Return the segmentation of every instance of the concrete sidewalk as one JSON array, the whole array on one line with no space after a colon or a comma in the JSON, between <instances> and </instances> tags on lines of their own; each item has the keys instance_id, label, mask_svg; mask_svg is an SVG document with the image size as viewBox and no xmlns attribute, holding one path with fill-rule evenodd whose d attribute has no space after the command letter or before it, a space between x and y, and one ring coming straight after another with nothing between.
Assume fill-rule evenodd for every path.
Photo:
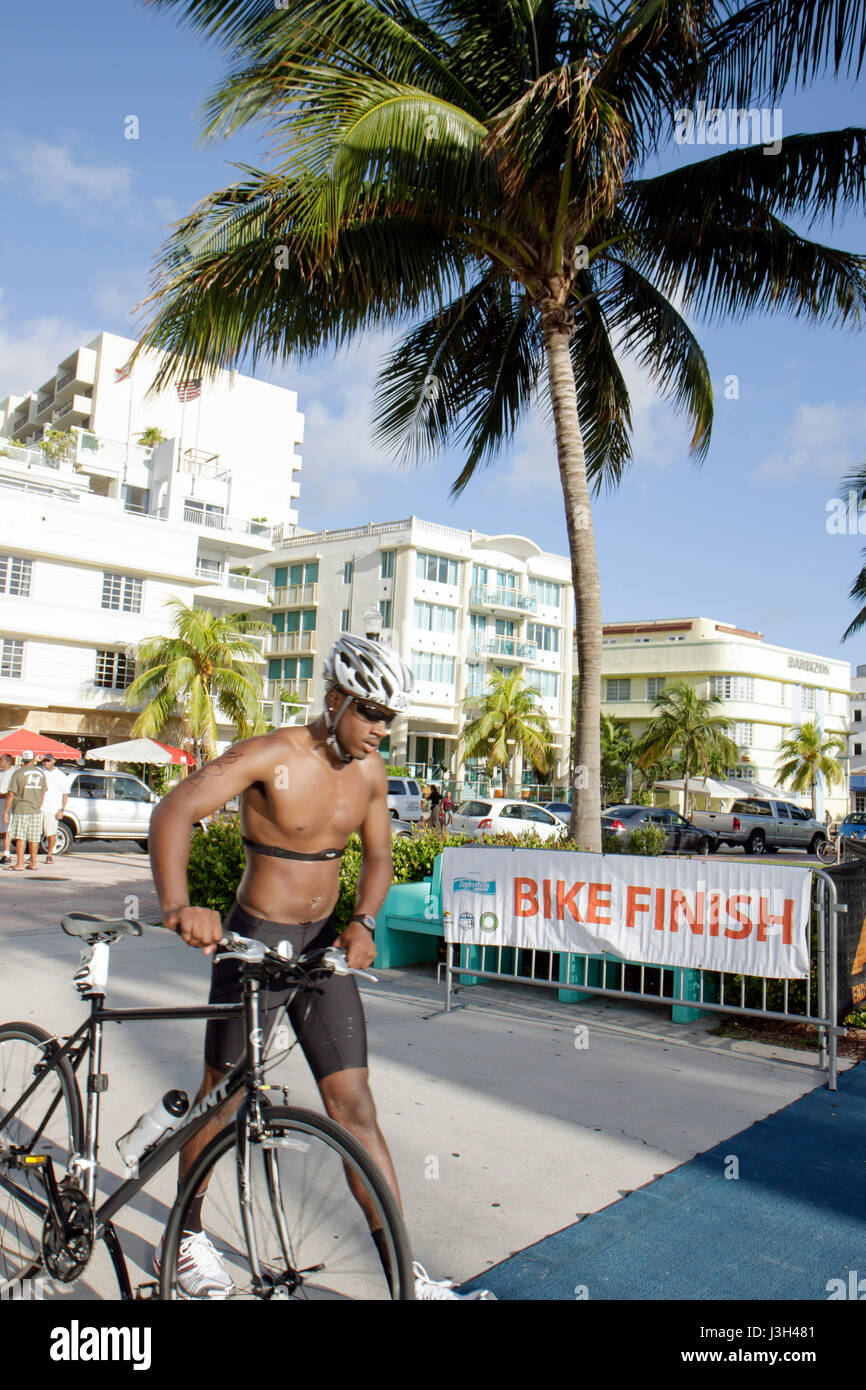
<instances>
[{"instance_id":1,"label":"concrete sidewalk","mask_svg":"<svg viewBox=\"0 0 866 1390\"><path fill-rule=\"evenodd\" d=\"M489 984L460 992L461 1006L446 1016L432 966L380 972L380 984L362 987L369 1032L370 1072L380 1120L397 1168L415 1253L434 1278L466 1279L677 1166L826 1082L812 1055L712 1037L713 1018L677 1027L662 1008L596 1000L576 1006L561 1005L548 990ZM85 1012L71 983L80 947L59 929L60 914L72 908L121 915L131 894L142 917L159 916L147 859L141 853L73 852L35 874L0 874L0 1020L27 1019L62 1033L80 1024ZM102 1192L118 1185L120 1165L113 1142L167 1089L181 1086L192 1095L200 1084L203 1023L182 1021L107 1027L103 1066L112 1079L102 1107ZM113 946L108 998L113 1006L206 1001L210 962L167 933L154 931ZM166 1169L117 1220L133 1283L149 1277L149 1258L174 1196L174 1174ZM320 1108L317 1090L298 1049L275 1073L290 1086L295 1103ZM116 1297L110 1263L101 1247L72 1298ZM589 1028L585 1046L576 1047L578 1024Z\"/></svg>"}]
</instances>

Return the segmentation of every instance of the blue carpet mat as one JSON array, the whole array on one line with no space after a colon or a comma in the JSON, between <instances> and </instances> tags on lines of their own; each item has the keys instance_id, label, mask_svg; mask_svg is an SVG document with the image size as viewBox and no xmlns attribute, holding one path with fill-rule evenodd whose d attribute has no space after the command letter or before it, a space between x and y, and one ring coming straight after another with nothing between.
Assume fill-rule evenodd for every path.
<instances>
[{"instance_id":1,"label":"blue carpet mat","mask_svg":"<svg viewBox=\"0 0 866 1390\"><path fill-rule=\"evenodd\" d=\"M858 1270L866 1297L866 1062L840 1075L836 1093L823 1086L626 1197L526 1249L464 1285L463 1292L487 1286L502 1300L739 1300L827 1300L829 1279L849 1280L849 1270ZM735 1170L730 1157L737 1159L739 1177L724 1176Z\"/></svg>"}]
</instances>

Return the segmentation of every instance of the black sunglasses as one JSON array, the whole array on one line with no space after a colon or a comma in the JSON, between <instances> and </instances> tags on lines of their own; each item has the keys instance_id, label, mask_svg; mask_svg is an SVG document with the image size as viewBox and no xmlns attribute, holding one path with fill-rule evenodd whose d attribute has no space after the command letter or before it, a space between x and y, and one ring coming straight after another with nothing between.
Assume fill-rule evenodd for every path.
<instances>
[{"instance_id":1,"label":"black sunglasses","mask_svg":"<svg viewBox=\"0 0 866 1390\"><path fill-rule=\"evenodd\" d=\"M359 715L369 724L383 723L386 727L390 727L396 717L395 712L386 712L372 705L366 704L352 696L352 702Z\"/></svg>"}]
</instances>

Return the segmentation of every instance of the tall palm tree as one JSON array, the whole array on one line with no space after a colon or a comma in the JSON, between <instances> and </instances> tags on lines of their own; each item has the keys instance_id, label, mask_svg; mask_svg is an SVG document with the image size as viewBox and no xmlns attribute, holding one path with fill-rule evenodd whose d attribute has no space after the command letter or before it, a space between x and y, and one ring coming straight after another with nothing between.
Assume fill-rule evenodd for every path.
<instances>
[{"instance_id":1,"label":"tall palm tree","mask_svg":"<svg viewBox=\"0 0 866 1390\"><path fill-rule=\"evenodd\" d=\"M603 799L607 804L621 793L624 799L626 793L627 767L634 757L633 746L634 742L627 723L613 715L602 713L600 721L601 776L602 794Z\"/></svg>"},{"instance_id":2,"label":"tall palm tree","mask_svg":"<svg viewBox=\"0 0 866 1390\"><path fill-rule=\"evenodd\" d=\"M740 752L727 734L734 721L714 712L722 702L718 696L700 697L692 686L683 681L665 688L654 703L655 715L644 732L635 742L635 752L641 767L676 753L682 765L684 781L684 815L689 816L689 779L701 768L705 777L710 776L710 763L722 757L727 765L737 764Z\"/></svg>"},{"instance_id":3,"label":"tall palm tree","mask_svg":"<svg viewBox=\"0 0 866 1390\"><path fill-rule=\"evenodd\" d=\"M393 0L149 0L156 9L172 8L227 50L233 67L207 104L206 133L216 138L266 116L273 132L273 169L243 168L238 182L209 196L176 226L159 263L143 344L168 353L155 384L263 358L299 360L370 330L412 324L381 372L376 411L377 438L410 461L453 441L466 453L455 494L510 440L533 398L544 395L552 411L572 566L581 679L575 764L589 784L574 801L571 831L577 841L600 850L599 720L602 640L600 590L589 490L618 484L631 460L629 395L619 361L624 352L644 367L690 422L692 456L701 461L709 446L713 409L709 368L685 315L734 316L768 309L832 323L855 322L866 300L866 258L815 243L788 224L863 204L866 143L861 129L789 136L771 158L762 147L733 148L653 177L639 176L672 139L683 111L774 106L789 82L802 86L822 72L858 70L866 41L866 6L858 0Z\"/></svg>"},{"instance_id":4,"label":"tall palm tree","mask_svg":"<svg viewBox=\"0 0 866 1390\"><path fill-rule=\"evenodd\" d=\"M462 761L468 758L483 758L490 773L497 767L502 769L503 791L506 784L506 770L513 758L521 764L525 759L543 776L547 775L550 764L553 742L552 733L547 716L537 703L539 691L525 685L524 672L518 669L507 674L495 669L489 674L487 691L481 698L481 713L464 725L457 749ZM477 708L480 699L476 696L463 703Z\"/></svg>"},{"instance_id":5,"label":"tall palm tree","mask_svg":"<svg viewBox=\"0 0 866 1390\"><path fill-rule=\"evenodd\" d=\"M840 498L843 529L850 529L853 521L858 532L862 533L862 519L866 503L866 461L863 461L844 477L840 485ZM843 634L842 641L846 641L866 625L866 565L858 573L850 588L848 597L858 603L858 610ZM850 516L852 492L854 496L855 514ZM866 549L860 553L866 559Z\"/></svg>"},{"instance_id":6,"label":"tall palm tree","mask_svg":"<svg viewBox=\"0 0 866 1390\"><path fill-rule=\"evenodd\" d=\"M777 766L781 784L789 783L795 793L810 791L813 815L816 809L816 792L822 778L826 778L829 785L844 781L844 773L834 753L844 754L847 750L845 737L839 733L825 736L814 721L806 721L792 730L791 737L780 742Z\"/></svg>"},{"instance_id":7,"label":"tall palm tree","mask_svg":"<svg viewBox=\"0 0 866 1390\"><path fill-rule=\"evenodd\" d=\"M269 624L251 621L245 615L218 617L208 610L184 605L180 599L169 599L166 606L174 612L174 635L148 638L139 644L136 661L138 673L125 695L129 705L147 702L136 720L133 731L136 736L156 738L180 708L187 733L192 741L197 765L216 754L219 716L233 724L240 739L266 731L261 709L262 676L255 662L261 653L247 635L272 631Z\"/></svg>"}]
</instances>

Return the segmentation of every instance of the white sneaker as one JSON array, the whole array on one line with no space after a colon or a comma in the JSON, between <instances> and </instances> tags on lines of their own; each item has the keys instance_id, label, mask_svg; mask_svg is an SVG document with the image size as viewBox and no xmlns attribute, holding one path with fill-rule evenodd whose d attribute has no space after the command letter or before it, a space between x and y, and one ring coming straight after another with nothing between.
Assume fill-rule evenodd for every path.
<instances>
[{"instance_id":1,"label":"white sneaker","mask_svg":"<svg viewBox=\"0 0 866 1390\"><path fill-rule=\"evenodd\" d=\"M435 1281L430 1279L424 1267L415 1261L412 1268L415 1275L415 1298L420 1301L433 1300L489 1300L496 1301L495 1296L490 1290L477 1290L468 1294L460 1294L455 1292L455 1282L450 1280Z\"/></svg>"},{"instance_id":2,"label":"white sneaker","mask_svg":"<svg viewBox=\"0 0 866 1390\"><path fill-rule=\"evenodd\" d=\"M203 1231L185 1235L179 1244L178 1261L178 1287L185 1297L200 1299L224 1299L236 1292L235 1285L223 1265L215 1248L207 1235ZM153 1263L154 1272L159 1276L163 1252L164 1235L154 1252Z\"/></svg>"}]
</instances>

